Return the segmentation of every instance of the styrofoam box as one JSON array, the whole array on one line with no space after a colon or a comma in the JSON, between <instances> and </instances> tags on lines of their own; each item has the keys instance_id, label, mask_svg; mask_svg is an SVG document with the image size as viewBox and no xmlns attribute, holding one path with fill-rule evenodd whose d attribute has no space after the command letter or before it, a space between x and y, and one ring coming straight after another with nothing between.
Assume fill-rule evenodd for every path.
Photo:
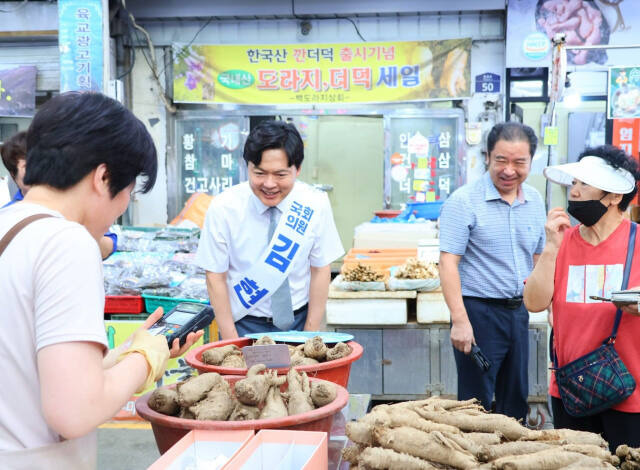
<instances>
[{"instance_id":1,"label":"styrofoam box","mask_svg":"<svg viewBox=\"0 0 640 470\"><path fill-rule=\"evenodd\" d=\"M224 470L326 470L328 466L328 452L327 433L319 432L283 430L272 430L262 429L229 462Z\"/></svg>"},{"instance_id":2,"label":"styrofoam box","mask_svg":"<svg viewBox=\"0 0 640 470\"><path fill-rule=\"evenodd\" d=\"M179 440L172 447L150 466L148 470L182 470L188 468L196 469L201 468L227 468L226 464L243 448L247 445L254 436L254 430L219 431L215 430L192 430Z\"/></svg>"},{"instance_id":3,"label":"styrofoam box","mask_svg":"<svg viewBox=\"0 0 640 470\"><path fill-rule=\"evenodd\" d=\"M407 320L407 300L403 298L374 298L370 299L364 298L362 299L328 299L326 308L327 314L327 324L336 325L389 325L406 324Z\"/></svg>"},{"instance_id":4,"label":"styrofoam box","mask_svg":"<svg viewBox=\"0 0 640 470\"><path fill-rule=\"evenodd\" d=\"M417 298L416 314L418 323L450 323L450 312L445 302L443 294L440 292L428 292L426 293L418 293Z\"/></svg>"}]
</instances>

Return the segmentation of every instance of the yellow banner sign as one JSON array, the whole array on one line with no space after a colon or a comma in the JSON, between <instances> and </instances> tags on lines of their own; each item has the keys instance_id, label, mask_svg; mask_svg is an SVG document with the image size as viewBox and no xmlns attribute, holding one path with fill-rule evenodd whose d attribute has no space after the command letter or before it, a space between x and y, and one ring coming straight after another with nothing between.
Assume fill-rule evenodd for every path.
<instances>
[{"instance_id":1,"label":"yellow banner sign","mask_svg":"<svg viewBox=\"0 0 640 470\"><path fill-rule=\"evenodd\" d=\"M304 105L334 103L374 103L447 99L470 96L470 64L471 38L433 41L337 44L253 45L208 45L174 46L174 101L189 103L228 103L250 105Z\"/></svg>"}]
</instances>

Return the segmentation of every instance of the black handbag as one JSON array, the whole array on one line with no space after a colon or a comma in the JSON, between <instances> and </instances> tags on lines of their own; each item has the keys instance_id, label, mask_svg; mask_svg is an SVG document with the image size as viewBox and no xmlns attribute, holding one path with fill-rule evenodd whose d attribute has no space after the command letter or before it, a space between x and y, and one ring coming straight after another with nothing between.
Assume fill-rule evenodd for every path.
<instances>
[{"instance_id":1,"label":"black handbag","mask_svg":"<svg viewBox=\"0 0 640 470\"><path fill-rule=\"evenodd\" d=\"M614 346L618 329L622 316L622 311L617 309L614 325L610 336L605 339L600 347L562 367L558 367L557 358L553 353L553 364L560 396L565 409L569 415L576 417L583 417L593 415L608 409L629 397L635 389L636 383L616 351ZM636 235L636 224L632 222L629 237L629 241L621 290L627 289L630 270L632 262Z\"/></svg>"}]
</instances>

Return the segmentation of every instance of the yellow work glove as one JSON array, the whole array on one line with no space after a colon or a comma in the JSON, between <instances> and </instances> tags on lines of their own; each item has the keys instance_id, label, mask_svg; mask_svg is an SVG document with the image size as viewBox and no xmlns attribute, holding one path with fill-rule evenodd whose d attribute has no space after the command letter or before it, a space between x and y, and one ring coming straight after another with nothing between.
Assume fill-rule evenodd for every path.
<instances>
[{"instance_id":1,"label":"yellow work glove","mask_svg":"<svg viewBox=\"0 0 640 470\"><path fill-rule=\"evenodd\" d=\"M151 386L162 377L170 355L166 337L162 335L153 336L146 329L139 329L133 334L130 346L118 357L117 362L121 361L128 355L135 352L142 354L145 358L149 367L149 372L143 386L135 393L140 393Z\"/></svg>"}]
</instances>

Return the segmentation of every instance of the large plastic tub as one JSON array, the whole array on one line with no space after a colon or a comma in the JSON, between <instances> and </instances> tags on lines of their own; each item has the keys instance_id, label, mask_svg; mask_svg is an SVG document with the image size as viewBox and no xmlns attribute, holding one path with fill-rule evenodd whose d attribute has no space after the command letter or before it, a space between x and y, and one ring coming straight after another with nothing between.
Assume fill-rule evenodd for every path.
<instances>
[{"instance_id":1,"label":"large plastic tub","mask_svg":"<svg viewBox=\"0 0 640 470\"><path fill-rule=\"evenodd\" d=\"M314 377L332 382L346 388L349 378L351 364L362 356L363 352L362 346L356 342L351 341L347 343L352 349L351 354L343 358L331 361L305 366L297 366L294 368L300 372L306 372L309 377ZM216 372L222 375L246 375L248 369L244 368L236 368L224 367L206 364L202 360L202 354L209 349L233 344L241 348L245 346L249 346L253 344L253 340L249 338L235 338L237 339L224 340L206 344L200 347L193 349L186 354L185 359L190 366L201 372ZM279 375L284 375L288 372L289 368L278 368L277 371Z\"/></svg>"},{"instance_id":2,"label":"large plastic tub","mask_svg":"<svg viewBox=\"0 0 640 470\"><path fill-rule=\"evenodd\" d=\"M330 432L334 416L342 410L347 404L349 397L347 390L343 387L337 385L337 397L332 403L309 412L286 417L257 420L237 421L212 421L187 419L164 415L149 408L148 401L152 392L147 393L136 400L136 411L144 419L150 422L159 452L163 454L192 429L217 430L277 429ZM240 376L223 376L234 387L235 383L246 377ZM287 383L280 387L283 391L287 389ZM310 377L311 382L321 380L316 378ZM174 388L176 384L172 384L167 388Z\"/></svg>"}]
</instances>

